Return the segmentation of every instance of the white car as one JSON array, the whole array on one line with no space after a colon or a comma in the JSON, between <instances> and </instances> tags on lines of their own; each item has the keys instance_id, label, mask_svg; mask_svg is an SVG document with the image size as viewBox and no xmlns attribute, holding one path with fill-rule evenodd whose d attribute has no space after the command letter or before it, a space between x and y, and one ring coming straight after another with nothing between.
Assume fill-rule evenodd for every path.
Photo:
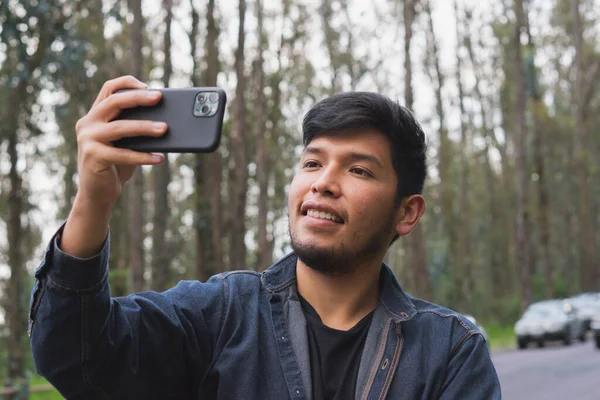
<instances>
[{"instance_id":1,"label":"white car","mask_svg":"<svg viewBox=\"0 0 600 400\"><path fill-rule=\"evenodd\" d=\"M600 351L600 315L597 315L592 318L590 328L592 331L593 335L595 339L596 346Z\"/></svg>"},{"instance_id":2,"label":"white car","mask_svg":"<svg viewBox=\"0 0 600 400\"><path fill-rule=\"evenodd\" d=\"M569 300L574 307L576 307L576 311L581 319L583 319L586 331L590 330L591 321L593 317L600 314L600 293L584 293L571 297Z\"/></svg>"},{"instance_id":3,"label":"white car","mask_svg":"<svg viewBox=\"0 0 600 400\"><path fill-rule=\"evenodd\" d=\"M526 310L523 315L517 322L514 328L517 339L517 345L519 349L525 349L529 343L536 343L539 347L543 347L547 341L560 340L566 345L569 345L575 338L585 342L585 332L583 320L578 317L574 308L568 301L562 300L549 300L531 304Z\"/></svg>"}]
</instances>

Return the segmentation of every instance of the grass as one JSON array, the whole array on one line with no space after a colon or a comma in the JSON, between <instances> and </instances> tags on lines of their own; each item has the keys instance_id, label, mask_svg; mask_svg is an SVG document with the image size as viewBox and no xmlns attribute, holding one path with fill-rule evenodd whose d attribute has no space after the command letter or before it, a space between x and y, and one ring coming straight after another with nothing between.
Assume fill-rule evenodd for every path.
<instances>
[{"instance_id":1,"label":"grass","mask_svg":"<svg viewBox=\"0 0 600 400\"><path fill-rule=\"evenodd\" d=\"M513 326L503 326L496 324L490 324L485 326L488 333L491 351L511 348L515 348L516 339L513 328Z\"/></svg>"},{"instance_id":2,"label":"grass","mask_svg":"<svg viewBox=\"0 0 600 400\"><path fill-rule=\"evenodd\" d=\"M52 391L36 393L31 393L29 399L30 400L63 400L64 398L60 395L58 391L54 390ZM49 383L46 380L40 376L34 375L31 380L30 386L45 385Z\"/></svg>"}]
</instances>

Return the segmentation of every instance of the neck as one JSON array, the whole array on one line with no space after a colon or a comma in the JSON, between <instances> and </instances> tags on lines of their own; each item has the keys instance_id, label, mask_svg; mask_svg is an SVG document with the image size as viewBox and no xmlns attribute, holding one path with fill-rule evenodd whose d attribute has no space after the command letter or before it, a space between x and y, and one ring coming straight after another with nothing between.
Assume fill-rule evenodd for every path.
<instances>
[{"instance_id":1,"label":"neck","mask_svg":"<svg viewBox=\"0 0 600 400\"><path fill-rule=\"evenodd\" d=\"M354 272L339 276L331 276L323 274L312 269L298 259L296 266L297 286L299 294L307 300L316 311L325 325L338 330L347 330L351 328L368 314L376 308L379 296L379 283L381 267L381 261L359 266Z\"/></svg>"}]
</instances>

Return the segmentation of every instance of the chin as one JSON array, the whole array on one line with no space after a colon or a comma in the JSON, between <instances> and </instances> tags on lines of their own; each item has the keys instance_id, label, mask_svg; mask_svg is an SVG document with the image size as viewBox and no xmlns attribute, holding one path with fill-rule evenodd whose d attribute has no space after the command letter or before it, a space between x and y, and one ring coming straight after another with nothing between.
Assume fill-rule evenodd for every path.
<instances>
[{"instance_id":1,"label":"chin","mask_svg":"<svg viewBox=\"0 0 600 400\"><path fill-rule=\"evenodd\" d=\"M303 240L299 239L295 234L290 233L291 243L292 248L300 260L307 266L317 272L330 276L339 276L348 274L354 272L356 268L356 252L349 251L344 244L339 242L335 245L327 246L317 244L315 239Z\"/></svg>"},{"instance_id":2,"label":"chin","mask_svg":"<svg viewBox=\"0 0 600 400\"><path fill-rule=\"evenodd\" d=\"M288 227L292 248L300 260L307 266L317 272L330 276L342 276L355 272L359 266L376 261L380 264L383 260L383 256L389 246L391 227L384 226L379 230L358 240L349 242L342 239L324 238L315 237L305 230L295 225L290 220Z\"/></svg>"}]
</instances>

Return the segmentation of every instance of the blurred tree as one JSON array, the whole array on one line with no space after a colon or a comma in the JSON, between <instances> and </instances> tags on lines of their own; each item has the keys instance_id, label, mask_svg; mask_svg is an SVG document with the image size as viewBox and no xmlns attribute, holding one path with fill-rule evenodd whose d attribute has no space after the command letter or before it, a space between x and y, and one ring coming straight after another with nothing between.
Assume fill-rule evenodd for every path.
<instances>
[{"instance_id":1,"label":"blurred tree","mask_svg":"<svg viewBox=\"0 0 600 400\"><path fill-rule=\"evenodd\" d=\"M222 172L223 168L221 152L225 142L223 141L220 149L210 154L199 154L195 156L194 167L195 189L196 268L196 279L204 281L213 274L223 270L223 238L222 183ZM200 19L200 15L193 1L191 0L190 5L192 9L192 28L189 35L193 65L191 78L193 86L217 86L217 77L220 70L219 53L219 39L220 31L218 21L215 16L216 4L215 0L209 0L206 15L206 32L203 63L198 54L198 47Z\"/></svg>"},{"instance_id":2,"label":"blurred tree","mask_svg":"<svg viewBox=\"0 0 600 400\"><path fill-rule=\"evenodd\" d=\"M536 299L598 288L597 256L600 198L600 185L594 160L600 157L600 119L598 30L594 0L557 0L549 8L531 0L471 3L455 0L457 45L449 75L442 25L433 20L447 3L409 0L378 3L356 14L358 0L305 2L286 0L279 3L255 2L253 15L241 18L237 46L220 39L221 19L216 0L164 3L159 13L145 12L149 25L160 29L142 29L136 41L164 48L165 62L147 46L132 53L134 32L139 31L141 18L132 18L137 1L57 0L33 3L12 0L0 2L0 60L2 135L0 141L1 229L11 230L20 223L20 254L8 251L16 235L4 242L0 262L20 265L20 273L11 274L24 299L24 272L30 245L37 237L29 212L38 192L31 192L29 168L34 160L45 164L50 174L63 173L64 182L54 195L60 199L59 218L66 219L76 190L76 141L73 126L87 111L103 81L129 72L143 79L161 72L165 87L171 70L167 36L161 35L172 24L173 55L177 54L178 21L170 19L191 10L191 75L186 76L186 59L172 75L178 83L187 78L196 86L221 86L235 93L224 127L221 148L212 154L172 156L171 178L160 177L159 189L147 192L153 223L137 222L138 244L147 237L145 228L153 226L151 255L153 284L161 277L204 279L221 270L244 267L265 268L274 256L290 250L286 232L286 193L299 149L299 129L302 114L324 95L346 90L378 90L393 97L402 90L393 80L404 79L404 104L415 111L426 130L440 131L440 142L433 140L431 178L427 182L428 210L420 227L401 241L405 253L393 247L387 259L411 294L461 308L469 308L506 323L518 313L519 297ZM130 246L134 215L129 215L127 196L117 201L111 222L110 284L113 295L127 294L128 267L142 257L143 246ZM55 151L37 151L33 140L46 116L38 95L50 88L56 124L63 140ZM33 60L39 45L48 48L37 70L29 71L25 60ZM530 261L523 262L523 225L531 246ZM412 57L427 57L427 69L412 69ZM12 282L2 301L5 306L18 295ZM60 143L50 129L43 143ZM156 272L176 257L177 265L165 272ZM245 14L246 2L241 2L234 20ZM25 87L24 100L17 102L16 89ZM24 300L18 311L23 325L26 315ZM246 255L244 233L253 250ZM152 170L152 180L159 184L158 169ZM59 32L40 39L39 31ZM412 84L421 96L415 103ZM140 211L140 198L130 204ZM519 41L515 22L521 25ZM404 54L404 68L397 67ZM520 227L516 241L518 214Z\"/></svg>"},{"instance_id":3,"label":"blurred tree","mask_svg":"<svg viewBox=\"0 0 600 400\"><path fill-rule=\"evenodd\" d=\"M215 273L223 269L223 226L222 187L222 177L223 165L221 151L216 151L206 156L209 169L212 173L208 174L206 181L206 192L210 200L210 237L211 251L209 261L209 271ZM205 51L206 53L206 62L205 73L207 86L217 86L217 77L221 69L221 65L219 59L219 38L220 32L219 23L215 16L215 0L209 0L206 16L207 22L207 31Z\"/></svg>"},{"instance_id":4,"label":"blurred tree","mask_svg":"<svg viewBox=\"0 0 600 400\"><path fill-rule=\"evenodd\" d=\"M267 151L267 168L268 172L267 239L270 249L264 252L265 261L261 261L260 270L268 267L272 259L276 241L283 247L276 249L281 252L289 252L288 241L285 232L281 232L281 226L287 215L287 189L293 172L292 167L296 161L296 151L301 139L293 119L283 111L293 103L300 109L306 104L316 101L313 93L321 93L314 83L315 69L306 55L311 37L308 33L311 16L306 5L296 1L286 0L282 2L282 15L270 21L281 24L279 39L274 53L276 68L265 77L268 83L265 89L266 111L267 110L265 144Z\"/></svg>"},{"instance_id":5,"label":"blurred tree","mask_svg":"<svg viewBox=\"0 0 600 400\"><path fill-rule=\"evenodd\" d=\"M264 52L268 46L266 34L264 30L263 13L263 5L262 0L257 0L255 5L256 11L258 43L257 56L253 63L254 94L253 99L253 133L256 149L256 178L259 192L257 225L258 233L258 243L255 270L263 270L271 264L272 258L272 237L270 241L267 233L268 213L269 156L267 145L267 136L270 132L266 128L267 107L265 93Z\"/></svg>"},{"instance_id":6,"label":"blurred tree","mask_svg":"<svg viewBox=\"0 0 600 400\"><path fill-rule=\"evenodd\" d=\"M507 153L507 140L501 141L496 133L490 117L490 109L492 108L482 92L481 87L490 83L485 81L484 68L476 55L476 51L484 48L483 44L479 42L479 46L474 45L471 31L481 29L472 27L473 18L471 9L464 9L464 23L465 29L464 44L467 51L473 72L474 83L473 87L480 123L479 132L485 143L485 152L482 153L481 158L486 177L482 183L487 189L488 200L486 212L489 216L487 223L489 232L487 239L488 244L485 249L486 261L492 276L492 292L497 296L502 296L510 292L510 242L506 232L513 228L509 221L512 216L503 205L509 201L509 193L511 170L509 157ZM501 172L497 173L492 161L495 154L499 154L500 158ZM507 41L508 37L504 29L497 29L496 35L501 36L500 41ZM504 65L504 71L508 68Z\"/></svg>"},{"instance_id":7,"label":"blurred tree","mask_svg":"<svg viewBox=\"0 0 600 400\"><path fill-rule=\"evenodd\" d=\"M443 262L451 276L453 287L449 307L463 308L472 295L469 291L470 287L469 283L471 279L469 270L465 269L465 264L462 262L458 246L458 227L455 221L454 199L457 197L454 188L453 164L454 154L453 145L449 137L444 108L443 94L445 78L441 71L437 41L431 7L430 0L426 0L423 4L428 27L426 36L427 50L425 54L425 70L434 86L436 105L436 110L439 122L438 130L439 136L438 163L437 167L440 177L441 204L442 208L443 228L447 248L445 252Z\"/></svg>"},{"instance_id":8,"label":"blurred tree","mask_svg":"<svg viewBox=\"0 0 600 400\"><path fill-rule=\"evenodd\" d=\"M87 113L103 83L111 78L128 73L124 61L124 56L118 57L116 53L120 47L128 46L129 38L121 32L110 38L105 37L105 19L117 20L121 18L120 7L114 6L107 14L103 13L100 0L91 1L72 1L73 12L69 21L73 28L75 37L82 43L77 63L60 64L52 78L61 81L64 94L64 99L54 107L54 117L63 140L62 144L55 149L56 153L64 170L63 176L64 190L60 200L59 221L67 218L77 191L76 183L77 163L77 142L74 128L77 121ZM126 244L127 216L124 198L120 198L115 206L111 223L110 281L112 293L118 296L127 294L127 267Z\"/></svg>"},{"instance_id":9,"label":"blurred tree","mask_svg":"<svg viewBox=\"0 0 600 400\"><path fill-rule=\"evenodd\" d=\"M471 209L470 182L470 169L469 160L471 151L467 113L465 105L465 91L463 81L463 68L462 51L464 48L464 34L461 28L461 19L458 1L454 0L453 5L454 6L456 30L456 84L458 92L458 99L460 123L459 127L460 135L460 148L463 150L460 158L460 170L458 204L457 216L462 216L467 215ZM460 233L457 237L457 252L458 256L456 262L461 264L462 268L467 271L466 280L467 292L472 295L475 291L475 284L473 274L473 225L470 218L462 218L461 221L462 228Z\"/></svg>"},{"instance_id":10,"label":"blurred tree","mask_svg":"<svg viewBox=\"0 0 600 400\"><path fill-rule=\"evenodd\" d=\"M535 50L529 22L529 10L525 10L523 15L525 27L527 34L527 41L525 51L526 84L528 96L528 106L531 116L531 131L533 138L534 167L537 178L537 211L540 247L539 251L544 272L544 292L547 299L554 298L553 279L554 262L551 252L550 236L551 232L548 219L549 211L549 197L545 164L546 141L541 132L541 119L547 118L546 111L538 81L535 63Z\"/></svg>"},{"instance_id":11,"label":"blurred tree","mask_svg":"<svg viewBox=\"0 0 600 400\"><path fill-rule=\"evenodd\" d=\"M168 222L170 216L170 212L168 186L171 179L170 166L168 155L166 154L163 163L153 167L152 173L154 201L153 207L152 240L152 280L151 289L159 291L164 291L170 287L170 264L172 257L169 251L169 243L167 234ZM163 6L165 15L164 24L165 29L163 43L164 60L162 82L165 88L169 87L172 73L171 48L171 28L173 17L173 0L163 0Z\"/></svg>"},{"instance_id":12,"label":"blurred tree","mask_svg":"<svg viewBox=\"0 0 600 400\"><path fill-rule=\"evenodd\" d=\"M5 145L9 172L6 177L2 177L2 189L8 191L3 196L7 212L0 215L6 224L7 236L6 261L10 269L4 306L8 331L8 366L7 378L12 380L23 376L25 354L23 341L27 319L25 265L33 253L31 249L37 246L40 235L31 218L32 205L29 199L29 168L31 163L30 154L35 152L35 144L32 139L42 133L39 126L43 119L38 97L41 91L61 83L51 79L51 74L61 65L76 64L82 44L75 40L68 19L73 10L67 2L58 0L41 3L0 2L0 46L5 51L0 70L0 83L3 89L0 95L0 147Z\"/></svg>"},{"instance_id":13,"label":"blurred tree","mask_svg":"<svg viewBox=\"0 0 600 400\"><path fill-rule=\"evenodd\" d=\"M230 221L231 225L230 236L231 240L229 251L231 259L231 267L235 269L246 268L246 247L245 243L246 225L246 205L248 170L248 165L246 125L246 99L245 50L245 36L246 0L238 0L238 14L239 22L237 44L235 55L235 71L237 80L235 94L233 113L232 140L232 150L234 162L231 207L231 216Z\"/></svg>"},{"instance_id":14,"label":"blurred tree","mask_svg":"<svg viewBox=\"0 0 600 400\"><path fill-rule=\"evenodd\" d=\"M425 240L423 232L422 224L418 224L405 240L405 252L408 256L407 259L413 274L414 289L413 294L423 299L430 300L433 298L433 291L429 277L429 273L427 263ZM410 49L413 37L413 24L415 17L415 0L403 0L404 26L405 33L404 40L404 68L405 72L404 79L405 101L405 107L412 111L414 100L412 84L412 61Z\"/></svg>"},{"instance_id":15,"label":"blurred tree","mask_svg":"<svg viewBox=\"0 0 600 400\"><path fill-rule=\"evenodd\" d=\"M578 172L579 198L578 232L580 251L581 288L585 291L592 291L597 289L599 284L600 268L597 263L596 244L596 230L593 225L598 225L597 219L593 218L592 201L590 191L590 144L586 118L589 107L589 99L586 99L586 88L597 83L586 81L586 69L584 57L584 47L583 28L581 20L579 0L570 0L571 10L573 20L572 25L572 34L575 50L573 65L575 73L575 79L573 83L573 97L575 115L574 156L576 168ZM597 74L593 72L592 77Z\"/></svg>"},{"instance_id":16,"label":"blurred tree","mask_svg":"<svg viewBox=\"0 0 600 400\"><path fill-rule=\"evenodd\" d=\"M127 194L129 222L128 232L129 270L129 283L128 288L130 292L135 293L142 291L144 288L144 272L145 268L144 243L145 206L144 197L144 177L142 167L137 167L127 187L126 196ZM143 57L142 53L143 43L143 21L141 0L129 0L128 4L133 15L133 22L131 28L131 69L132 73L137 79L144 80L143 67Z\"/></svg>"},{"instance_id":17,"label":"blurred tree","mask_svg":"<svg viewBox=\"0 0 600 400\"><path fill-rule=\"evenodd\" d=\"M515 113L514 136L515 151L516 203L517 216L516 223L516 252L517 267L520 272L521 298L521 306L523 311L532 301L532 277L531 254L529 224L527 208L529 187L529 178L527 168L526 147L526 137L528 133L525 119L526 101L524 69L522 55L521 35L525 24L524 19L524 13L522 0L514 0L514 10L516 17L513 40L515 48L514 55L515 85Z\"/></svg>"}]
</instances>

